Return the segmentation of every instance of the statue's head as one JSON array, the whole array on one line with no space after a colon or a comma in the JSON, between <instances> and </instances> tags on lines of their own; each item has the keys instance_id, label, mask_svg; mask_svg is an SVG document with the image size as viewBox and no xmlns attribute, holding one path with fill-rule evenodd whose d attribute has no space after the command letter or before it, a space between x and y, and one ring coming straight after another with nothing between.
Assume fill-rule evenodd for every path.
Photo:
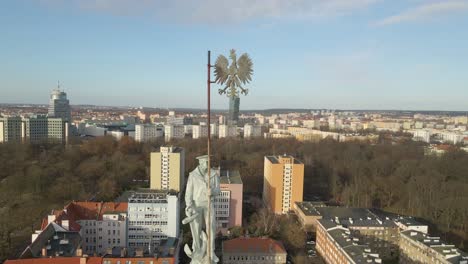
<instances>
[{"instance_id":1,"label":"statue's head","mask_svg":"<svg viewBox=\"0 0 468 264\"><path fill-rule=\"evenodd\" d=\"M235 63L236 59L236 53L235 49L231 49L230 52L230 56L229 56L231 60L233 60Z\"/></svg>"},{"instance_id":2,"label":"statue's head","mask_svg":"<svg viewBox=\"0 0 468 264\"><path fill-rule=\"evenodd\" d=\"M199 164L198 166L200 170L204 173L206 173L208 168L208 155L205 155L197 157Z\"/></svg>"}]
</instances>

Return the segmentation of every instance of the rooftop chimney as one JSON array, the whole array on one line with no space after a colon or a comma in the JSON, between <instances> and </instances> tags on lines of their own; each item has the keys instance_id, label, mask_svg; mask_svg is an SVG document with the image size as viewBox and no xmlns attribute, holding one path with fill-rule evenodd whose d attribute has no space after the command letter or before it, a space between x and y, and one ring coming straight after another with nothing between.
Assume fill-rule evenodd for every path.
<instances>
[{"instance_id":1,"label":"rooftop chimney","mask_svg":"<svg viewBox=\"0 0 468 264\"><path fill-rule=\"evenodd\" d=\"M135 257L143 257L143 249L139 248L135 250Z\"/></svg>"}]
</instances>

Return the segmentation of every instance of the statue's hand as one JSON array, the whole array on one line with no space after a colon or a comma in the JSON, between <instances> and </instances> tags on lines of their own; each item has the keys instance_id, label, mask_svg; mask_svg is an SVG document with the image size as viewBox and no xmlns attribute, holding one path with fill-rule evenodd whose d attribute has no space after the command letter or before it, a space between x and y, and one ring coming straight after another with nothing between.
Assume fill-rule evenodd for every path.
<instances>
[{"instance_id":1,"label":"statue's hand","mask_svg":"<svg viewBox=\"0 0 468 264\"><path fill-rule=\"evenodd\" d=\"M192 205L187 205L185 209L186 216L190 217L191 216L194 214L194 209Z\"/></svg>"}]
</instances>

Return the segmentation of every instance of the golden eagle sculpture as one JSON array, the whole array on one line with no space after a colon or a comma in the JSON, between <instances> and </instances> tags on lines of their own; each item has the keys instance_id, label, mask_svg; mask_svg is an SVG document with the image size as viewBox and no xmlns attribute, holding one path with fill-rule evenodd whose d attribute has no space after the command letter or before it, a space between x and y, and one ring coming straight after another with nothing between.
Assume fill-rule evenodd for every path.
<instances>
[{"instance_id":1,"label":"golden eagle sculpture","mask_svg":"<svg viewBox=\"0 0 468 264\"><path fill-rule=\"evenodd\" d=\"M229 57L231 60L231 65L225 56L219 55L216 61L215 66L215 82L224 87L224 88L218 90L220 94L227 94L227 96L231 98L235 98L239 97L239 89L241 94L247 95L248 89L243 86L249 83L252 79L253 69L253 65L252 61L247 53L242 54L237 60L236 51L231 48Z\"/></svg>"}]
</instances>

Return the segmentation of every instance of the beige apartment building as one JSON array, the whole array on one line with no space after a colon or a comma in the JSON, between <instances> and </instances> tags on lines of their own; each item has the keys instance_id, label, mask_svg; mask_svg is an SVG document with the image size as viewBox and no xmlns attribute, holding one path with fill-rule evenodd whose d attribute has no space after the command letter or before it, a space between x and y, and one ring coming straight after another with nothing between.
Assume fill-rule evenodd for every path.
<instances>
[{"instance_id":1,"label":"beige apartment building","mask_svg":"<svg viewBox=\"0 0 468 264\"><path fill-rule=\"evenodd\" d=\"M288 213L293 207L294 203L303 201L304 164L290 155L284 155L282 156L266 156L264 160L264 183L263 200L266 206L275 213L280 214Z\"/></svg>"},{"instance_id":2,"label":"beige apartment building","mask_svg":"<svg viewBox=\"0 0 468 264\"><path fill-rule=\"evenodd\" d=\"M184 184L185 158L185 153L183 148L169 146L171 147L161 147L159 152L155 152L151 153L151 157L150 178L150 188L158 190L174 190L180 193L183 188Z\"/></svg>"}]
</instances>

